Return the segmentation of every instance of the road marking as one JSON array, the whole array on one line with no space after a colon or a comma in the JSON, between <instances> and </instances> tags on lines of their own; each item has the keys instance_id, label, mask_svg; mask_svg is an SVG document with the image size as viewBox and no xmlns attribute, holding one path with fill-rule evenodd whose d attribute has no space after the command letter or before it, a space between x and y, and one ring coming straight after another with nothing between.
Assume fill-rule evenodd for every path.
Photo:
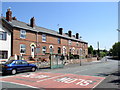
<instances>
[{"instance_id":1,"label":"road marking","mask_svg":"<svg viewBox=\"0 0 120 90\"><path fill-rule=\"evenodd\" d=\"M22 84L14 82L2 81L0 81L1 82L11 83L14 84L26 86L33 88L37 88L39 87L35 87L30 85Z\"/></svg>"},{"instance_id":2,"label":"road marking","mask_svg":"<svg viewBox=\"0 0 120 90\"><path fill-rule=\"evenodd\" d=\"M29 74L30 77L28 77L28 74L26 74L26 77L20 77L23 75L17 75L14 77L3 78L3 81L0 82L7 82L11 83L25 86L33 88L42 88L40 87L47 88L66 88L64 87L68 88L66 87L71 88L76 88L74 87L79 88L88 88L92 87L91 88L101 81L101 79L104 80L104 78L103 77L87 76L83 75L71 74L53 73L50 73L46 72L46 74L40 73ZM40 75L49 75L50 77L51 78L47 78L41 79L41 76L39 80L39 77ZM30 82L29 80L33 81L35 82ZM31 76L32 76L34 77L31 78ZM35 76L35 80L34 78Z\"/></svg>"},{"instance_id":3,"label":"road marking","mask_svg":"<svg viewBox=\"0 0 120 90\"><path fill-rule=\"evenodd\" d=\"M55 77L53 77L46 79L40 80L35 82L41 82L47 80L53 79L59 77L67 75L65 73L64 75L60 75Z\"/></svg>"},{"instance_id":4,"label":"road marking","mask_svg":"<svg viewBox=\"0 0 120 90\"><path fill-rule=\"evenodd\" d=\"M98 82L100 83L98 83L94 86L93 86L92 90L102 82L102 81L106 78L102 79Z\"/></svg>"}]
</instances>

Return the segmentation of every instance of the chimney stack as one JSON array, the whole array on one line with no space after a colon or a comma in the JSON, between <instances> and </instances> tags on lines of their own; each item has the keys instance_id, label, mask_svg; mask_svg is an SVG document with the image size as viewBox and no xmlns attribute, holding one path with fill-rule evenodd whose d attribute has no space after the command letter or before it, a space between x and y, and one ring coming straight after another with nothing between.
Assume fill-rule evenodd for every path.
<instances>
[{"instance_id":1,"label":"chimney stack","mask_svg":"<svg viewBox=\"0 0 120 90\"><path fill-rule=\"evenodd\" d=\"M76 33L76 39L79 39L79 33Z\"/></svg>"},{"instance_id":2,"label":"chimney stack","mask_svg":"<svg viewBox=\"0 0 120 90\"><path fill-rule=\"evenodd\" d=\"M59 34L61 34L62 36L63 32L63 28L59 28Z\"/></svg>"},{"instance_id":3,"label":"chimney stack","mask_svg":"<svg viewBox=\"0 0 120 90\"><path fill-rule=\"evenodd\" d=\"M72 31L69 30L68 33L69 37L73 36L72 35Z\"/></svg>"},{"instance_id":4,"label":"chimney stack","mask_svg":"<svg viewBox=\"0 0 120 90\"><path fill-rule=\"evenodd\" d=\"M33 28L35 25L35 18L33 16L30 20L30 26Z\"/></svg>"},{"instance_id":5,"label":"chimney stack","mask_svg":"<svg viewBox=\"0 0 120 90\"><path fill-rule=\"evenodd\" d=\"M6 20L10 22L12 21L12 11L9 9L7 9L6 16Z\"/></svg>"}]
</instances>

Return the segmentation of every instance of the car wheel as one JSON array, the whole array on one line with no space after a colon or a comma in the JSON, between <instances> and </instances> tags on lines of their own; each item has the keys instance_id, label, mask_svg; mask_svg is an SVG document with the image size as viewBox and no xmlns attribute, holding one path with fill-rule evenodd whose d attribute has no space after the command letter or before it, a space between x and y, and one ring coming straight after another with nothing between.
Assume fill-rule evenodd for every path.
<instances>
[{"instance_id":1,"label":"car wheel","mask_svg":"<svg viewBox=\"0 0 120 90\"><path fill-rule=\"evenodd\" d=\"M36 68L34 67L33 66L31 70L32 72L36 71Z\"/></svg>"},{"instance_id":2,"label":"car wheel","mask_svg":"<svg viewBox=\"0 0 120 90\"><path fill-rule=\"evenodd\" d=\"M14 75L18 72L16 71L18 70L14 69L10 72Z\"/></svg>"}]
</instances>

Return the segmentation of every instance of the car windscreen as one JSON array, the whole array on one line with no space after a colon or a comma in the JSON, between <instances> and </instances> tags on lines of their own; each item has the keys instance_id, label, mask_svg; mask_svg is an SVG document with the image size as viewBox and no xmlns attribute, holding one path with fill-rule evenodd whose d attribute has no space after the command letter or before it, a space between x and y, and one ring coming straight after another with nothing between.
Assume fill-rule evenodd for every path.
<instances>
[{"instance_id":1,"label":"car windscreen","mask_svg":"<svg viewBox=\"0 0 120 90\"><path fill-rule=\"evenodd\" d=\"M10 60L5 63L6 64L10 64L15 60Z\"/></svg>"}]
</instances>

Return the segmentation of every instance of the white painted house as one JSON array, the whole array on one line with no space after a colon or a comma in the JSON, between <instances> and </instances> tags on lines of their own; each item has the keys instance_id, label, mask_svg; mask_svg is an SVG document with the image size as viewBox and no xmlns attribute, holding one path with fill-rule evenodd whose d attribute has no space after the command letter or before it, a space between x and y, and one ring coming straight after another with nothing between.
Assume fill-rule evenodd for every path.
<instances>
[{"instance_id":1,"label":"white painted house","mask_svg":"<svg viewBox=\"0 0 120 90\"><path fill-rule=\"evenodd\" d=\"M5 28L1 26L1 22L0 24L0 61L3 60L8 60L8 59L11 55L11 32Z\"/></svg>"}]
</instances>

